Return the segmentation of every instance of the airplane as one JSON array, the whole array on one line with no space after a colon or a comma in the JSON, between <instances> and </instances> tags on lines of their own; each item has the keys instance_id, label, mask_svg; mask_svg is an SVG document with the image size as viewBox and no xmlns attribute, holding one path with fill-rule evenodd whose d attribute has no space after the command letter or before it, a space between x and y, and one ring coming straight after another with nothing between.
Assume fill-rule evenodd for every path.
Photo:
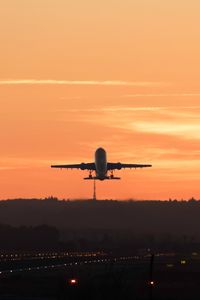
<instances>
[{"instance_id":1,"label":"airplane","mask_svg":"<svg viewBox=\"0 0 200 300\"><path fill-rule=\"evenodd\" d=\"M89 172L89 176L84 178L86 180L102 180L100 181L107 180L118 180L122 178L118 177L114 177L114 170L120 170L123 168L137 168L152 167L152 165L148 164L129 164L119 163L121 162L115 163L107 162L107 158L106 151L102 148L98 148L95 153L95 162L89 163L74 164L58 165L52 165L51 168L58 168L62 169L64 168L69 169L73 169L88 170ZM95 176L93 176L92 172L95 172ZM108 172L110 172L110 175L108 175Z\"/></svg>"}]
</instances>

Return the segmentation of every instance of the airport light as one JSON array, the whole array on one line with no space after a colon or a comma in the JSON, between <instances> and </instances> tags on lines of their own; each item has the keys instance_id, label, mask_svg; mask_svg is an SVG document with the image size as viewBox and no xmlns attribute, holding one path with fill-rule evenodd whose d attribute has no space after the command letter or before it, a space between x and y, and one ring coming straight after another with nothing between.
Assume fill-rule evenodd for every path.
<instances>
[{"instance_id":1,"label":"airport light","mask_svg":"<svg viewBox=\"0 0 200 300\"><path fill-rule=\"evenodd\" d=\"M152 280L148 282L148 285L152 287L155 285L155 282Z\"/></svg>"},{"instance_id":2,"label":"airport light","mask_svg":"<svg viewBox=\"0 0 200 300\"><path fill-rule=\"evenodd\" d=\"M186 260L181 260L181 265L185 265L186 264Z\"/></svg>"},{"instance_id":3,"label":"airport light","mask_svg":"<svg viewBox=\"0 0 200 300\"><path fill-rule=\"evenodd\" d=\"M69 285L74 286L76 286L78 284L78 280L75 278L73 278L68 281Z\"/></svg>"},{"instance_id":4,"label":"airport light","mask_svg":"<svg viewBox=\"0 0 200 300\"><path fill-rule=\"evenodd\" d=\"M174 266L174 264L167 264L166 267L169 268L173 268Z\"/></svg>"}]
</instances>

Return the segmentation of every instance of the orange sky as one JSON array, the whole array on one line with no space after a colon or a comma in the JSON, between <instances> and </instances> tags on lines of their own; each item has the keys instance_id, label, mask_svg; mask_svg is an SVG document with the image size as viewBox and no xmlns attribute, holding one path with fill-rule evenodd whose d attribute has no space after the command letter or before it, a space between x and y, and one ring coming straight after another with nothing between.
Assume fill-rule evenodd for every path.
<instances>
[{"instance_id":1,"label":"orange sky","mask_svg":"<svg viewBox=\"0 0 200 300\"><path fill-rule=\"evenodd\" d=\"M44 197L50 195L66 198L92 197L92 182L81 180L88 172L54 170L48 167L53 163L75 163L92 161L95 149L100 146L106 148L109 161L136 163L153 163L153 169L116 171L116 175L122 176L122 181L106 182L98 182L98 198L115 198L158 199L200 197L200 80L200 20L199 16L200 4L198 0L185 1L177 0L162 1L158 0L28 0L1 0L0 5L0 117L0 138L1 142L0 155L0 199L19 197Z\"/></svg>"}]
</instances>

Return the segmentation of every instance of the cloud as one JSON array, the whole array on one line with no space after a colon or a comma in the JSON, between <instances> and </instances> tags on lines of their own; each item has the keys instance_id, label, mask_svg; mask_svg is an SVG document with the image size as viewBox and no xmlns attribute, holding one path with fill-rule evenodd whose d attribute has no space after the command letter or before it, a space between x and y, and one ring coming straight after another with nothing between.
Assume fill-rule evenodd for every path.
<instances>
[{"instance_id":1,"label":"cloud","mask_svg":"<svg viewBox=\"0 0 200 300\"><path fill-rule=\"evenodd\" d=\"M200 106L140 106L136 107L128 106L109 106L107 107L87 108L82 108L62 109L55 110L58 112L72 112L76 113L80 112L89 112L87 113L94 112L98 112L96 113L103 112L107 113L122 112L144 112L156 112L162 111L166 113L167 115L170 111L170 113L179 114L181 114L180 110L184 110L182 111L189 110L195 110L200 109ZM175 110L179 110L178 112Z\"/></svg>"},{"instance_id":2,"label":"cloud","mask_svg":"<svg viewBox=\"0 0 200 300\"><path fill-rule=\"evenodd\" d=\"M124 106L110 106L106 107L81 109L80 108L59 110L56 112L64 113L63 117L59 116L59 120L69 121L70 117L74 121L75 116L80 123L90 123L110 128L126 130L136 134L140 133L167 136L171 136L178 137L185 140L200 139L200 129L199 114L200 106L151 106L136 107ZM68 117L66 118L65 112Z\"/></svg>"},{"instance_id":3,"label":"cloud","mask_svg":"<svg viewBox=\"0 0 200 300\"><path fill-rule=\"evenodd\" d=\"M120 96L120 98L129 98L146 97L199 97L200 95L200 93L173 93L159 94L155 93L157 94L129 94Z\"/></svg>"},{"instance_id":4,"label":"cloud","mask_svg":"<svg viewBox=\"0 0 200 300\"><path fill-rule=\"evenodd\" d=\"M5 80L0 80L0 85L69 85L94 86L159 86L163 83L159 82L141 81L131 81L111 80L104 80L100 81L96 80L64 80L44 79L40 79L42 80L36 79L7 79Z\"/></svg>"},{"instance_id":5,"label":"cloud","mask_svg":"<svg viewBox=\"0 0 200 300\"><path fill-rule=\"evenodd\" d=\"M125 107L117 106L113 106L111 107L107 107L89 108L85 108L63 109L57 110L57 112L70 112L79 113L84 112L88 113L93 112L99 113L100 112L104 113L121 112L125 112L150 111L157 111L163 109L163 107Z\"/></svg>"},{"instance_id":6,"label":"cloud","mask_svg":"<svg viewBox=\"0 0 200 300\"><path fill-rule=\"evenodd\" d=\"M154 160L154 168L159 169L174 169L177 171L175 172L180 172L180 176L182 172L183 176L185 176L184 175L182 171L184 169L190 169L194 172L195 170L199 170L200 160L200 159L194 159L196 160L188 159L177 160L167 159L165 157L164 161L163 159L158 160ZM176 170L179 169L179 171ZM190 175L191 177L191 174Z\"/></svg>"},{"instance_id":7,"label":"cloud","mask_svg":"<svg viewBox=\"0 0 200 300\"><path fill-rule=\"evenodd\" d=\"M178 137L185 140L200 139L199 106L184 106L180 107L166 106L157 106L153 107L147 106L142 107L110 106L111 107L81 109L59 110L58 112L75 113L75 115L80 122L97 124L106 127L118 129L127 130L135 134L140 133L157 135ZM74 120L74 113L70 117ZM70 119L64 116L64 120L68 120Z\"/></svg>"},{"instance_id":8,"label":"cloud","mask_svg":"<svg viewBox=\"0 0 200 300\"><path fill-rule=\"evenodd\" d=\"M109 112L133 112L162 112L166 114L171 113L173 113L177 115L182 113L181 111L182 109L185 113L186 110L189 116L188 110L196 110L200 109L200 106L137 106L134 107L130 106L109 106L111 107L106 107L98 109L96 109L96 111ZM91 109L93 108L89 109L85 109L89 112L90 111L95 111L95 109Z\"/></svg>"},{"instance_id":9,"label":"cloud","mask_svg":"<svg viewBox=\"0 0 200 300\"><path fill-rule=\"evenodd\" d=\"M162 134L180 136L187 138L200 139L200 124L190 124L166 122L138 122L140 121L133 123L129 126L133 129L141 132L158 134Z\"/></svg>"}]
</instances>

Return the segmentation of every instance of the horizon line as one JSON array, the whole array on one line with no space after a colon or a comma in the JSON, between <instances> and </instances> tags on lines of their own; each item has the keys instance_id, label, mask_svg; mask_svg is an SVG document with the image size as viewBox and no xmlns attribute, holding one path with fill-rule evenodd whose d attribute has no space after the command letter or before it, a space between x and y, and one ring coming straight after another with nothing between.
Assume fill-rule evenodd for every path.
<instances>
[{"instance_id":1,"label":"horizon line","mask_svg":"<svg viewBox=\"0 0 200 300\"><path fill-rule=\"evenodd\" d=\"M78 201L81 202L98 202L102 201L123 202L144 202L148 201L153 202L189 202L193 201L196 202L200 202L200 199L195 199L197 198L192 197L188 199L182 199L184 198L179 199L175 198L161 199L136 199L132 198L128 199L105 199L97 199L94 201L94 199L92 198L66 198L60 199L56 197L50 196L51 197L39 198L32 197L30 198L24 198L18 197L20 198L14 198L0 199L0 202L7 201L18 201L23 200L28 201L32 200L39 201L44 201L67 202L74 202Z\"/></svg>"}]
</instances>

